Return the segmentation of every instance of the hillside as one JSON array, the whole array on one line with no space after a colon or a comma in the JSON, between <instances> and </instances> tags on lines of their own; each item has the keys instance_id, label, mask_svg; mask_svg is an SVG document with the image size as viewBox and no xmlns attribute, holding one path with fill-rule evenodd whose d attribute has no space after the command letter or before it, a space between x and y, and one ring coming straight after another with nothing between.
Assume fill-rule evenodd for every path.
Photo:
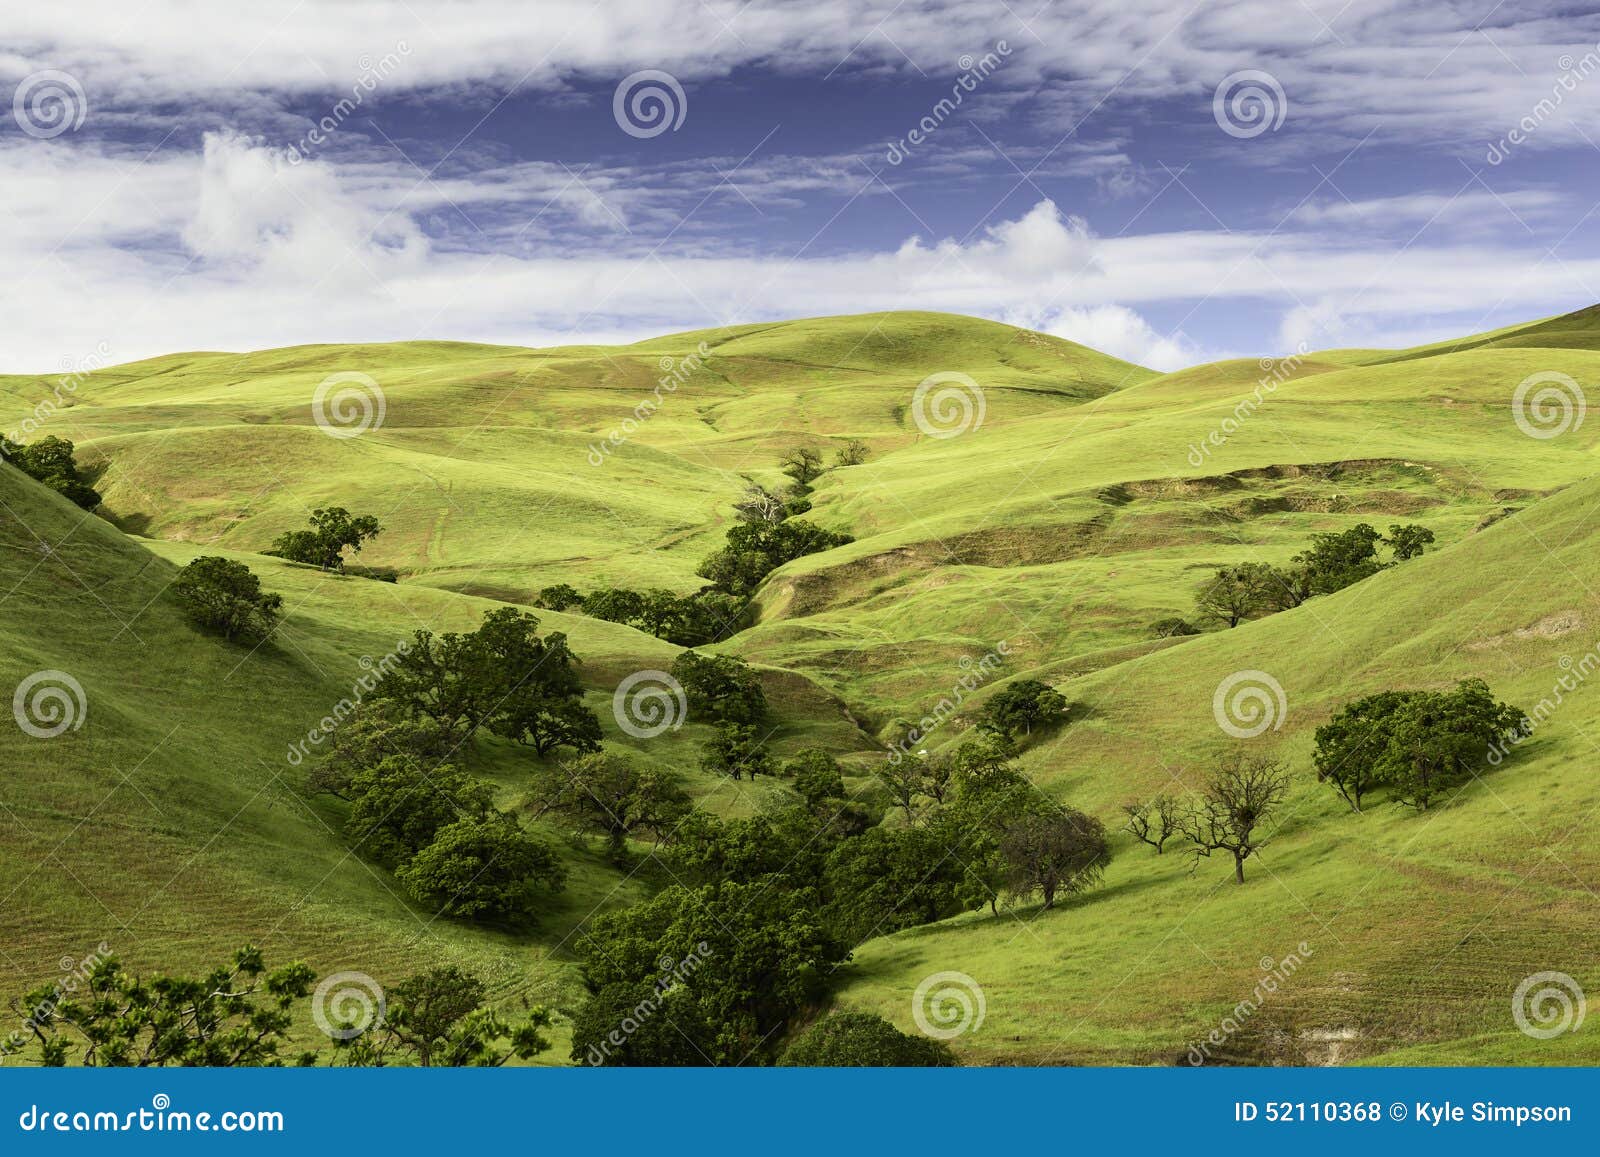
<instances>
[{"instance_id":1,"label":"hillside","mask_svg":"<svg viewBox=\"0 0 1600 1157\"><path fill-rule=\"evenodd\" d=\"M1510 991L1529 973L1558 969L1599 990L1594 758L1600 694L1583 685L1503 764L1424 816L1383 803L1355 816L1310 771L1311 734L1344 701L1390 687L1441 688L1476 674L1501 698L1530 710L1593 648L1600 601L1584 576L1597 545L1599 423L1530 438L1512 412L1517 384L1537 373L1600 381L1600 308L1411 351L1329 351L1156 374L1048 336L945 314L881 314L670 335L632 346L531 350L437 342L175 355L89 374L41 430L74 440L106 500L97 518L5 467L0 468L0 687L47 668L73 673L89 706L83 727L48 742L5 736L2 966L18 989L103 940L139 963L200 964L246 938L319 966L390 973L421 957L462 961L492 980L497 1000L544 999L569 1017L580 995L569 940L589 915L644 899L661 879L610 867L592 846L556 834L574 874L561 910L525 936L428 919L378 870L344 854L332 805L306 799L283 755L376 658L417 629L468 630L497 599L525 605L548 584L696 590L698 562L720 546L748 481L777 485L784 450L866 442L868 459L821 475L807 517L856 541L785 564L756 593L754 625L715 648L757 663L775 710L777 754L817 744L844 758L854 794L874 803L877 752L992 652L1005 664L926 746L954 743L1002 680L1043 678L1069 701L1069 723L1026 744L1020 763L1039 788L1118 827L1121 802L1197 785L1230 740L1213 719L1212 692L1234 671L1267 671L1285 690L1282 727L1248 743L1286 758L1296 786L1243 889L1221 864L1116 838L1105 886L1054 910L988 909L867 942L842 969L838 1006L873 1010L912 1030L911 994L929 973L959 969L983 986L987 1023L952 1044L965 1063L1177 1063L1254 985L1263 965L1307 945L1306 966L1227 1046L1232 1062L1595 1063L1594 1032L1534 1042L1509 1020ZM1188 638L1155 638L1153 621L1194 614L1195 592L1219 565L1287 561L1316 534L1359 524L1425 524L1437 542L1424 556L1294 610ZM698 770L703 724L643 745L613 727L610 692L631 671L668 666L679 649L626 626L539 610L547 626L568 633L607 742L680 772L701 807L745 816L791 796L782 783L734 784ZM179 565L202 553L241 558L287 601L281 637L252 654L193 631L163 593ZM359 557L399 582L330 575L258 553L321 504L377 513L386 529ZM381 393L383 420L355 437L329 437L312 416L318 385L336 374L364 374ZM931 433L912 411L918 382L954 373L983 418ZM495 740L474 757L510 803L525 782L527 755ZM0 429L11 429L60 383L0 377ZM624 441L606 444L667 375L674 381Z\"/></svg>"}]
</instances>

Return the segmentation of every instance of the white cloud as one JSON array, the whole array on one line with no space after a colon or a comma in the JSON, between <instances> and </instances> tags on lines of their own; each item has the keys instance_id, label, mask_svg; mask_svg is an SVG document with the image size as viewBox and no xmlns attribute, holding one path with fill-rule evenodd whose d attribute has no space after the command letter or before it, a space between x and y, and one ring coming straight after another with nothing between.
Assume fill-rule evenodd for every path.
<instances>
[{"instance_id":1,"label":"white cloud","mask_svg":"<svg viewBox=\"0 0 1600 1157\"><path fill-rule=\"evenodd\" d=\"M1200 231L1103 238L1046 199L968 239L915 237L845 252L771 252L706 235L653 254L649 239L600 229L582 245L563 235L550 244L498 244L511 224L489 225L497 243L479 251L417 225L459 203L476 216L517 183L498 171L431 186L405 163L287 163L282 154L234 135L218 134L197 155L163 151L143 163L79 146L69 152L30 141L0 147L0 162L14 175L0 219L0 240L16 272L0 286L0 315L6 319L6 370L45 372L106 343L114 360L192 349L248 349L299 343L449 338L526 344L642 337L673 330L774 318L898 309L932 309L981 315L1043 328L1160 369L1207 356L1181 334L1161 334L1135 311L1244 303L1281 314L1283 346L1340 344L1343 335L1401 330L1420 318L1464 332L1505 301L1531 316L1589 304L1600 281L1600 259L1569 255L1558 262L1521 229L1462 239L1425 231L1409 247L1335 225L1263 233ZM635 183L615 174L601 196L618 195L635 221L655 210ZM536 209L523 204L506 221L526 220Z\"/></svg>"},{"instance_id":2,"label":"white cloud","mask_svg":"<svg viewBox=\"0 0 1600 1157\"><path fill-rule=\"evenodd\" d=\"M1562 62L1582 61L1600 39L1600 15L1545 0L1491 7L1444 0L1231 0L1196 6L1177 0L1089 0L1040 7L1022 17L1000 0L838 0L756 5L737 0L541 0L536 16L522 0L458 0L447 7L362 0L305 7L290 0L197 4L182 0L81 0L73 4L12 4L6 13L9 53L0 57L0 79L14 80L35 69L64 68L84 82L93 116L113 109L150 117L158 102L172 102L174 118L194 99L243 106L270 94L344 93L373 61L408 50L383 85L397 91L481 89L489 102L512 89L564 93L577 78L607 82L644 67L669 70L690 85L750 67L816 76L837 68L955 76L957 59L1007 37L1018 49L985 88L998 101L1026 98L1042 131L1062 133L1114 92L1116 104L1176 98L1203 106L1222 77L1246 67L1276 75L1289 99L1289 133L1273 135L1279 149L1328 135L1357 139L1372 128L1412 143L1425 137L1486 146L1546 101L1556 100L1526 148L1581 143L1581 125L1600 103L1600 86L1590 77L1564 90ZM1273 141L1262 138L1250 158L1270 156Z\"/></svg>"},{"instance_id":3,"label":"white cloud","mask_svg":"<svg viewBox=\"0 0 1600 1157\"><path fill-rule=\"evenodd\" d=\"M1163 335L1158 332L1140 315L1122 305L1105 305L1090 307L1071 307L1061 310L1047 322L1029 326L1152 369L1170 371L1211 359L1183 335Z\"/></svg>"}]
</instances>

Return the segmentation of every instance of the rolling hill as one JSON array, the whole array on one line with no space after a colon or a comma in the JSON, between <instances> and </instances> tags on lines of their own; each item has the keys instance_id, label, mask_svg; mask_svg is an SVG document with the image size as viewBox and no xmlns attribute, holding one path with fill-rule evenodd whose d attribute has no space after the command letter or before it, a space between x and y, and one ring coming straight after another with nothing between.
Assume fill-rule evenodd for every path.
<instances>
[{"instance_id":1,"label":"rolling hill","mask_svg":"<svg viewBox=\"0 0 1600 1157\"><path fill-rule=\"evenodd\" d=\"M751 480L776 486L785 449L865 441L871 456L822 475L808 517L856 541L782 566L757 592L755 624L716 648L757 663L775 705L779 754L815 743L841 754L865 798L884 743L938 704L983 655L1005 653L1003 668L927 745L956 741L985 695L1016 677L1048 680L1071 704L1068 724L1027 744L1020 763L1038 786L1117 827L1121 802L1196 785L1217 755L1242 743L1286 758L1296 786L1244 888L1219 864L1117 838L1105 886L1055 910L988 909L868 942L844 968L839 1002L912 1026L912 994L929 974L956 969L983 988L985 1024L952 1043L965 1063L1180 1063L1276 963L1297 952L1305 966L1227 1042L1228 1062L1595 1063L1594 1031L1539 1042L1517 1031L1509 1007L1519 980L1552 969L1600 987L1594 759L1600 740L1600 692L1581 683L1506 761L1424 816L1384 804L1354 816L1310 771L1311 734L1344 701L1388 687L1440 688L1474 674L1510 703L1531 710L1595 647L1600 604L1588 578L1600 492L1595 425L1530 432L1512 396L1534 374L1600 380L1600 308L1411 351L1334 350L1155 374L1046 335L949 315L884 313L672 335L631 346L531 350L438 342L176 355L99 371L74 384L41 431L70 438L99 474L103 517L89 516L8 467L0 470L0 687L44 669L72 673L87 705L82 727L49 741L5 734L0 964L20 990L103 940L142 965L205 963L244 938L318 966L391 973L420 958L463 962L492 980L496 999L541 998L569 1016L579 995L569 938L588 915L642 898L659 880L611 868L592 846L563 842L574 877L561 911L524 936L431 921L381 871L345 854L332 806L304 797L282 752L412 629L467 629L497 600L524 604L548 584L697 589L696 566L732 525L731 503ZM1438 537L1425 556L1284 613L1187 638L1156 638L1154 620L1192 615L1196 590L1217 565L1287 561L1314 532L1420 522ZM644 745L611 725L610 690L630 671L667 666L678 648L616 623L539 611L569 635L606 739L680 771L703 807L746 815L788 792L707 779L695 761L708 729L695 724ZM199 636L163 594L178 564L219 552L245 561L287 600L285 626L274 644L247 655ZM260 555L273 538L329 502L378 515L386 530L360 557L398 582L330 575ZM1278 727L1245 742L1218 729L1213 691L1234 672L1266 672L1284 691ZM13 429L58 382L0 377L0 429ZM528 756L491 742L480 768L514 801ZM918 385L933 376L954 407L917 409Z\"/></svg>"}]
</instances>

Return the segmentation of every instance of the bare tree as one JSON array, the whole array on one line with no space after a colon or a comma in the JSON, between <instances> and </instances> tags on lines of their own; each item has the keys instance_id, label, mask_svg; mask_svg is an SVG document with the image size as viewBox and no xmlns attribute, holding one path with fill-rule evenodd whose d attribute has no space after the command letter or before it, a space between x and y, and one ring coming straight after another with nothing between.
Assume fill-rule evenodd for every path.
<instances>
[{"instance_id":1,"label":"bare tree","mask_svg":"<svg viewBox=\"0 0 1600 1157\"><path fill-rule=\"evenodd\" d=\"M1218 850L1228 852L1234 859L1236 883L1244 883L1244 861L1258 851L1263 841L1255 831L1288 794L1289 777L1280 760L1274 757L1247 757L1234 753L1222 758L1217 772L1203 790L1197 808L1184 820L1184 833L1193 843L1196 860Z\"/></svg>"},{"instance_id":2,"label":"bare tree","mask_svg":"<svg viewBox=\"0 0 1600 1157\"><path fill-rule=\"evenodd\" d=\"M782 497L758 484L751 484L739 501L733 505L738 517L743 521L754 524L781 522L787 515L785 501Z\"/></svg>"},{"instance_id":3,"label":"bare tree","mask_svg":"<svg viewBox=\"0 0 1600 1157\"><path fill-rule=\"evenodd\" d=\"M1164 842L1182 830L1183 814L1178 800L1166 794L1159 794L1147 803L1129 802L1122 805L1122 810L1128 818L1124 828L1141 841L1151 845L1161 855L1164 851Z\"/></svg>"}]
</instances>

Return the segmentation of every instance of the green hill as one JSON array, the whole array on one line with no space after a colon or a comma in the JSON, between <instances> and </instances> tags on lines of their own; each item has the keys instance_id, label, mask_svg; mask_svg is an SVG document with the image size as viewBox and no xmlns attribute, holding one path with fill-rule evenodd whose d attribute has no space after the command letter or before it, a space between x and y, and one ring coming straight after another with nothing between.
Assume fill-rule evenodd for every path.
<instances>
[{"instance_id":1,"label":"green hill","mask_svg":"<svg viewBox=\"0 0 1600 1157\"><path fill-rule=\"evenodd\" d=\"M746 483L778 484L785 449L867 443L868 460L823 474L808 517L857 541L780 567L757 593L758 622L718 648L758 663L777 712L779 754L817 743L847 758L853 788L870 799L877 746L926 713L987 653L1006 653L1000 679L1044 678L1072 704L1068 725L1027 745L1020 762L1038 785L1117 827L1120 802L1195 783L1230 740L1212 718L1212 692L1233 671L1268 671L1285 690L1283 727L1249 743L1287 758L1297 785L1244 889L1217 862L1154 852L1119 834L1105 886L1057 910L987 910L869 942L843 970L839 1006L874 1010L911 1030L911 994L929 973L959 969L984 988L986 1024L952 1043L967 1063L1179 1063L1279 959L1307 944L1304 968L1228 1042L1227 1059L1246 1062L1391 1061L1593 1063L1593 1032L1534 1042L1510 1022L1511 990L1529 973L1557 969L1597 987L1593 752L1600 692L1581 685L1503 765L1422 817L1385 804L1355 816L1310 772L1311 733L1344 701L1386 687L1440 687L1477 674L1503 699L1530 710L1593 648L1600 607L1585 578L1600 492L1595 423L1531 438L1512 415L1513 391L1532 374L1600 381L1600 309L1410 351L1333 351L1156 374L1042 334L944 314L880 314L678 334L630 346L531 350L438 342L176 355L100 371L73 385L40 431L70 438L99 474L104 519L85 514L9 468L0 469L0 688L49 668L77 677L89 708L82 728L45 742L12 730L4 740L1 963L17 990L49 978L57 958L105 942L140 964L200 965L247 938L320 967L396 975L421 958L463 962L493 981L496 999L541 998L569 1016L579 996L569 937L590 913L643 899L661 880L611 868L593 847L556 835L574 875L562 909L526 936L437 921L403 898L388 874L345 854L333 805L306 799L283 755L374 660L416 629L469 629L497 599L526 604L545 585L697 588L696 564L720 545ZM1312 535L1364 523L1421 522L1438 537L1426 556L1291 611L1187 639L1154 638L1152 621L1193 614L1196 589L1217 565L1287 561ZM610 690L630 671L667 666L678 649L632 629L573 614L537 613L569 636L608 741L679 770L703 807L745 815L789 793L710 780L696 767L703 725L644 745L611 727ZM281 638L251 655L197 634L163 593L177 563L216 552L243 559L287 600ZM398 583L329 575L258 554L317 505L376 513L386 528L359 561L396 572ZM383 421L356 437L330 437L312 415L318 385L336 374L364 374L382 394ZM914 391L932 375L950 375L983 417L951 438L916 421ZM14 429L59 383L0 377L0 429ZM475 767L516 800L528 756L490 742ZM995 679L927 744L957 740Z\"/></svg>"}]
</instances>

